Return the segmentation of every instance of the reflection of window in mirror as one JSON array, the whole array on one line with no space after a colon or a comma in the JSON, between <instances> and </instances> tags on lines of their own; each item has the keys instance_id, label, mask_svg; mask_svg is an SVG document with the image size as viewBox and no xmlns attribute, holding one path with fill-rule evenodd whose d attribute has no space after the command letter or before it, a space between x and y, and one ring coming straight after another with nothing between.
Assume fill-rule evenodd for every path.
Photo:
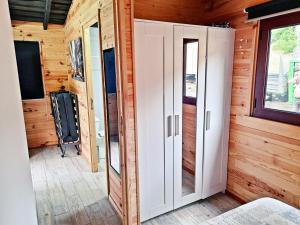
<instances>
[{"instance_id":1,"label":"reflection of window in mirror","mask_svg":"<svg viewBox=\"0 0 300 225\"><path fill-rule=\"evenodd\" d=\"M110 166L120 175L120 152L119 137L118 114L118 105L117 90L116 75L115 52L113 48L104 50L104 61L105 83L105 91L107 106L107 116L108 132L109 154Z\"/></svg>"},{"instance_id":2,"label":"reflection of window in mirror","mask_svg":"<svg viewBox=\"0 0 300 225\"><path fill-rule=\"evenodd\" d=\"M182 121L182 195L185 196L191 194L195 192L195 185L196 151L196 138L197 110L196 106L197 98L197 91L198 69L198 57L199 41L194 39L183 39L183 88Z\"/></svg>"},{"instance_id":3,"label":"reflection of window in mirror","mask_svg":"<svg viewBox=\"0 0 300 225\"><path fill-rule=\"evenodd\" d=\"M184 102L188 103L189 104L196 104L197 88L197 84L198 62L198 47L199 43L198 40L192 39L184 39L183 48L183 61L184 59L183 66L183 94Z\"/></svg>"}]
</instances>

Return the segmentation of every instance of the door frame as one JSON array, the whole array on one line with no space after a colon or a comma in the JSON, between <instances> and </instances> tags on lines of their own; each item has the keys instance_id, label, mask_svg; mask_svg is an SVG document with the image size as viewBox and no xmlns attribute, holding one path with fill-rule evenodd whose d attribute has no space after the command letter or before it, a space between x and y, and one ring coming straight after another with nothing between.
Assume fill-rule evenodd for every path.
<instances>
[{"instance_id":1,"label":"door frame","mask_svg":"<svg viewBox=\"0 0 300 225\"><path fill-rule=\"evenodd\" d=\"M108 132L107 127L107 123L106 101L104 90L105 90L104 75L103 51L102 44L101 23L100 16L100 10L98 10L98 13L82 26L83 45L85 66L87 102L88 104L88 119L90 139L90 153L91 168L92 172L98 172L98 154L96 148L96 138L95 117L93 99L93 93L92 76L91 65L89 35L86 30L94 24L98 22L99 38L99 45L101 56L101 75L103 91L102 93L103 101L103 108L105 128L105 159L107 191L107 197L110 193L109 178L109 169L108 146L108 141L107 136Z\"/></svg>"}]
</instances>

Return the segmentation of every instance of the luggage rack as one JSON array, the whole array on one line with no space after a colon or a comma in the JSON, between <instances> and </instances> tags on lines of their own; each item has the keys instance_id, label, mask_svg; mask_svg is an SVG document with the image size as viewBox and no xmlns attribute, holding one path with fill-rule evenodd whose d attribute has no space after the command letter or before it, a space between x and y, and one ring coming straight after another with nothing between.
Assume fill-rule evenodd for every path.
<instances>
[{"instance_id":1,"label":"luggage rack","mask_svg":"<svg viewBox=\"0 0 300 225\"><path fill-rule=\"evenodd\" d=\"M77 151L77 155L80 155L81 151L79 146L81 142L80 137L80 133L79 112L77 95L73 93L66 91L63 89L57 92L50 92L51 106L55 124L56 132L58 139L58 146L61 150L61 157L64 157L66 152L66 146L70 145L74 145Z\"/></svg>"}]
</instances>

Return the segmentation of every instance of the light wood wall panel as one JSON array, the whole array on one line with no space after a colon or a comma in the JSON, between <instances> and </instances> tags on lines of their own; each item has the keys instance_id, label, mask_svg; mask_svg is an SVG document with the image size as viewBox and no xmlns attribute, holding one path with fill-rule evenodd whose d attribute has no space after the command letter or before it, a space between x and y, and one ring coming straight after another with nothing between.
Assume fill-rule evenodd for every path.
<instances>
[{"instance_id":1,"label":"light wood wall panel","mask_svg":"<svg viewBox=\"0 0 300 225\"><path fill-rule=\"evenodd\" d=\"M70 62L68 43L72 40L76 39L80 37L83 38L82 30L83 25L88 22L94 18L98 15L98 9L103 8L107 11L101 11L102 15L106 15L102 17L103 23L102 36L102 42L104 47L110 46L110 47L114 46L114 40L112 34L113 25L111 26L113 23L112 17L107 15L109 15L112 13L112 1L106 0L101 1L97 0L75 0L72 4L68 15L65 27L65 32L66 40L65 49L68 55L67 60L68 65L69 69L68 73L69 77L69 86L71 91L77 94L79 103L80 122L81 130L81 142L82 140L81 149L83 155L91 165L90 133L89 128L88 104L86 82L83 82L72 79L71 75ZM106 28L105 24L109 24L108 28Z\"/></svg>"},{"instance_id":2,"label":"light wood wall panel","mask_svg":"<svg viewBox=\"0 0 300 225\"><path fill-rule=\"evenodd\" d=\"M233 1L225 0L160 0L134 0L134 18L153 20L172 22L192 24L201 24L215 22L216 19L222 21L222 19L226 19L225 20L234 15L240 14L241 10L247 7L262 3L269 1L270 0L242 0L240 1L232 0Z\"/></svg>"},{"instance_id":3,"label":"light wood wall panel","mask_svg":"<svg viewBox=\"0 0 300 225\"><path fill-rule=\"evenodd\" d=\"M82 154L87 160L90 165L91 165L90 133L89 128L89 119L87 95L86 82L83 82L72 79L71 74L70 61L68 43L72 40L79 38L83 38L82 30L82 26L93 18L97 15L100 2L96 0L90 0L86 1L78 0L72 3L70 10L67 17L65 28L65 34L66 40L65 49L68 56L67 61L69 68L68 74L69 78L69 83L70 91L76 93L78 97L79 107L80 123L81 131L81 148Z\"/></svg>"},{"instance_id":4,"label":"light wood wall panel","mask_svg":"<svg viewBox=\"0 0 300 225\"><path fill-rule=\"evenodd\" d=\"M109 178L110 188L110 196L109 194L110 201L113 205L116 210L122 219L123 217L123 209L122 184L120 177L116 173L110 166L109 170L109 174L110 174Z\"/></svg>"},{"instance_id":5,"label":"light wood wall panel","mask_svg":"<svg viewBox=\"0 0 300 225\"><path fill-rule=\"evenodd\" d=\"M200 14L199 14L202 19L201 19L200 23L211 23L229 21L232 17L241 15L241 14L245 8L264 3L269 1L271 0L229 0L201 0L202 7L201 8Z\"/></svg>"},{"instance_id":6,"label":"light wood wall panel","mask_svg":"<svg viewBox=\"0 0 300 225\"><path fill-rule=\"evenodd\" d=\"M202 6L201 1L197 0L167 0L169 1L163 0L134 0L134 18L153 20L172 22L185 23L198 24L203 21L199 14L202 10Z\"/></svg>"},{"instance_id":7,"label":"light wood wall panel","mask_svg":"<svg viewBox=\"0 0 300 225\"><path fill-rule=\"evenodd\" d=\"M120 74L122 78L122 103L123 108L122 110L124 122L122 127L124 140L124 151L122 151L121 158L123 159L121 167L122 172L123 206L124 216L125 220L123 222L124 225L135 225L140 224L139 215L139 201L138 178L137 158L136 137L135 110L135 86L134 88L135 80L134 76L133 35L133 0L116 0L117 4L118 37L120 49Z\"/></svg>"},{"instance_id":8,"label":"light wood wall panel","mask_svg":"<svg viewBox=\"0 0 300 225\"><path fill-rule=\"evenodd\" d=\"M57 144L57 140L53 118L51 114L51 108L49 96L50 92L59 90L61 86L65 86L68 90L68 77L67 73L68 69L66 59L64 30L63 26L57 25L49 25L48 30L44 30L42 23L38 23L18 21L12 21L14 40L34 41L38 41L40 44L41 57L42 71L45 95L45 99L31 100L27 100L23 101L23 107L27 138L29 148L34 148Z\"/></svg>"},{"instance_id":9,"label":"light wood wall panel","mask_svg":"<svg viewBox=\"0 0 300 225\"><path fill-rule=\"evenodd\" d=\"M109 119L109 129L110 135L115 136L117 136L119 132L118 123L118 110L117 99L117 95L114 93L110 93L112 94L108 94L107 103L108 101Z\"/></svg>"},{"instance_id":10,"label":"light wood wall panel","mask_svg":"<svg viewBox=\"0 0 300 225\"><path fill-rule=\"evenodd\" d=\"M114 29L113 0L74 0L71 6L65 26L66 43L65 48L68 54L68 42L79 37L83 38L83 26L98 15L98 10L100 9L101 24L102 46L103 50L114 47L115 46ZM79 102L79 108L81 131L81 140L82 142L81 147L82 153L89 163L92 164L91 157L90 141L91 132L90 134L87 92L86 83L71 79L69 55L67 59L69 70L69 82L70 90L77 94ZM115 174L113 170L109 167L109 197L112 203L120 215L123 215L123 204L121 182L121 178ZM96 165L91 165L91 167L98 166Z\"/></svg>"},{"instance_id":11,"label":"light wood wall panel","mask_svg":"<svg viewBox=\"0 0 300 225\"><path fill-rule=\"evenodd\" d=\"M245 23L246 19L246 15L242 12L244 6L262 3L266 1L224 1L224 4L216 8L212 8L209 14L204 14L205 18L205 23L229 21L236 30L232 92L231 115L228 172L228 181L227 190L242 200L247 202L262 197L268 196L276 198L300 208L300 127L251 117L252 92L255 75L257 40L258 31L259 27L257 22L249 23Z\"/></svg>"},{"instance_id":12,"label":"light wood wall panel","mask_svg":"<svg viewBox=\"0 0 300 225\"><path fill-rule=\"evenodd\" d=\"M183 104L182 127L183 125L182 135L183 141L182 145L183 168L192 174L195 174L195 163L196 157L195 159L196 149L196 129L197 119L196 117L197 109L195 105Z\"/></svg>"}]
</instances>

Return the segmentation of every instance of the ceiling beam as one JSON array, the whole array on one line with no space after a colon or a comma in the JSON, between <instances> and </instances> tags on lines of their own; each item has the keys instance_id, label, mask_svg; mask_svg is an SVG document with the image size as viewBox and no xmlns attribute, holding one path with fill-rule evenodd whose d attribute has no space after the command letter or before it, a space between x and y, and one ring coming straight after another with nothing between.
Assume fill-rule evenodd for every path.
<instances>
[{"instance_id":1,"label":"ceiling beam","mask_svg":"<svg viewBox=\"0 0 300 225\"><path fill-rule=\"evenodd\" d=\"M10 11L11 13L12 18L14 16L23 16L40 18L42 19L41 21L45 20L44 19L44 13L42 12L34 12L18 10L12 10ZM51 13L51 14L49 18L49 21L54 18L54 19L65 20L66 16L67 15L55 14L54 14L52 10Z\"/></svg>"},{"instance_id":2,"label":"ceiling beam","mask_svg":"<svg viewBox=\"0 0 300 225\"><path fill-rule=\"evenodd\" d=\"M37 7L27 6L11 5L9 6L10 10L16 10L32 12L40 12L44 14L45 8L43 7L44 8ZM52 6L52 8L51 13L54 14L59 14L66 15L67 13L67 11L65 10L54 10ZM53 2L52 5L53 7Z\"/></svg>"},{"instance_id":3,"label":"ceiling beam","mask_svg":"<svg viewBox=\"0 0 300 225\"><path fill-rule=\"evenodd\" d=\"M52 0L46 0L45 9L44 15L44 19L43 24L44 30L47 30L50 16L51 8Z\"/></svg>"},{"instance_id":4,"label":"ceiling beam","mask_svg":"<svg viewBox=\"0 0 300 225\"><path fill-rule=\"evenodd\" d=\"M53 2L57 4L61 4L70 5L72 1L68 0L53 0Z\"/></svg>"},{"instance_id":5,"label":"ceiling beam","mask_svg":"<svg viewBox=\"0 0 300 225\"><path fill-rule=\"evenodd\" d=\"M27 6L35 7L39 7L43 8L45 6L44 2L40 1L35 0L37 1L32 0L34 1L18 0L9 0L9 4L12 5Z\"/></svg>"},{"instance_id":6,"label":"ceiling beam","mask_svg":"<svg viewBox=\"0 0 300 225\"><path fill-rule=\"evenodd\" d=\"M15 15L10 19L15 20L25 21L34 22L40 22L44 19L42 18L29 17L23 16Z\"/></svg>"}]
</instances>

